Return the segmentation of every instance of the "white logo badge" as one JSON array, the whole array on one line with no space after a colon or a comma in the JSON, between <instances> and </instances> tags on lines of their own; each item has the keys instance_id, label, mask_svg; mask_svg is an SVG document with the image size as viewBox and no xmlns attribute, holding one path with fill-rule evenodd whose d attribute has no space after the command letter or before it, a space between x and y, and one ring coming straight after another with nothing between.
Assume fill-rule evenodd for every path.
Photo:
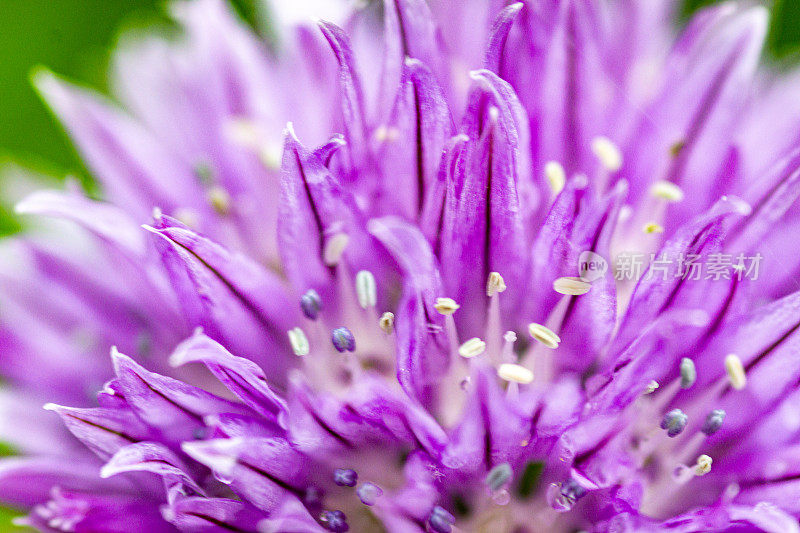
<instances>
[{"instance_id":1,"label":"white logo badge","mask_svg":"<svg viewBox=\"0 0 800 533\"><path fill-rule=\"evenodd\" d=\"M608 270L608 262L600 255L590 251L585 251L580 254L578 262L578 273L581 280L591 283L592 282L603 277Z\"/></svg>"}]
</instances>

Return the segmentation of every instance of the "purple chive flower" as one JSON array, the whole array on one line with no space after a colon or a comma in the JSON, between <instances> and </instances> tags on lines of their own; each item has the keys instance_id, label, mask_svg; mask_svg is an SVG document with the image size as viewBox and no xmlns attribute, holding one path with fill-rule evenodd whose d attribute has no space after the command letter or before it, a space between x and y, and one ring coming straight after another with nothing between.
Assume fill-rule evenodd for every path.
<instances>
[{"instance_id":1,"label":"purple chive flower","mask_svg":"<svg viewBox=\"0 0 800 533\"><path fill-rule=\"evenodd\" d=\"M519 2L384 0L382 9L336 1L298 12L296 2L273 2L275 47L259 41L221 0L170 3L171 13L184 30L178 41L153 35L124 38L114 60L115 103L41 70L35 85L68 131L104 193L100 202L76 189L36 192L16 205L20 214L66 220L5 242L0 270L0 438L19 453L0 462L0 501L28 512L20 522L44 531L352 531L426 532L475 531L500 522L511 531L800 531L798 407L800 403L800 295L796 284L800 227L800 75L758 68L767 20L764 8L734 1L701 11L678 32L672 0L548 0Z\"/></svg>"}]
</instances>

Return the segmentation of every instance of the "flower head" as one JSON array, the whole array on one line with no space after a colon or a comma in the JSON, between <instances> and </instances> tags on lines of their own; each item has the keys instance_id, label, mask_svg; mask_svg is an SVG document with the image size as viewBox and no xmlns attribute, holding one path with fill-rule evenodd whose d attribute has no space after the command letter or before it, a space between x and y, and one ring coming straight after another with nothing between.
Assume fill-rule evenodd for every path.
<instances>
[{"instance_id":1,"label":"flower head","mask_svg":"<svg viewBox=\"0 0 800 533\"><path fill-rule=\"evenodd\" d=\"M800 163L794 132L800 121L795 75L777 79L756 69L767 22L763 8L729 3L700 12L674 39L668 0L588 2L557 0L512 3L388 0L351 9L332 1L331 22L294 21L285 1L276 5L278 46L267 50L219 0L171 3L185 34L176 42L153 36L125 42L116 57L115 79L122 108L43 71L35 84L63 123L104 190L104 202L77 192L37 191L18 205L17 212L71 221L6 245L0 313L1 371L10 387L0 406L20 421L8 436L21 454L0 463L0 498L30 510L24 524L58 531L436 531L691 531L736 528L798 532L799 293L795 289Z\"/></svg>"}]
</instances>

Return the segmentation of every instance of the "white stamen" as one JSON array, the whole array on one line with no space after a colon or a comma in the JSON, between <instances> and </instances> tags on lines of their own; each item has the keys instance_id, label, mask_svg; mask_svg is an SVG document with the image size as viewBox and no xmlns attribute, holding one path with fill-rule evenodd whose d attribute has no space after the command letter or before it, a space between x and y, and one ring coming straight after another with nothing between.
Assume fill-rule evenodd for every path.
<instances>
[{"instance_id":1,"label":"white stamen","mask_svg":"<svg viewBox=\"0 0 800 533\"><path fill-rule=\"evenodd\" d=\"M684 193L681 188L673 183L666 181L658 181L651 186L650 193L655 197L674 203L681 202L684 198Z\"/></svg>"},{"instance_id":2,"label":"white stamen","mask_svg":"<svg viewBox=\"0 0 800 533\"><path fill-rule=\"evenodd\" d=\"M258 152L259 157L262 163L267 169L274 170L280 169L282 163L283 153L283 149L282 145L270 144L261 148Z\"/></svg>"},{"instance_id":3,"label":"white stamen","mask_svg":"<svg viewBox=\"0 0 800 533\"><path fill-rule=\"evenodd\" d=\"M710 456L703 454L698 457L696 464L694 467L694 472L696 476L701 476L706 474L710 472L712 467L712 459Z\"/></svg>"},{"instance_id":4,"label":"white stamen","mask_svg":"<svg viewBox=\"0 0 800 533\"><path fill-rule=\"evenodd\" d=\"M611 172L616 172L622 167L622 155L618 147L609 138L600 136L593 139L591 145L592 151L604 167Z\"/></svg>"},{"instance_id":5,"label":"white stamen","mask_svg":"<svg viewBox=\"0 0 800 533\"><path fill-rule=\"evenodd\" d=\"M492 122L496 123L499 119L499 113L500 115L499 109L495 106L491 106L488 111L489 118Z\"/></svg>"},{"instance_id":6,"label":"white stamen","mask_svg":"<svg viewBox=\"0 0 800 533\"><path fill-rule=\"evenodd\" d=\"M230 212L231 202L231 198L228 192L220 186L212 186L207 192L207 198L213 208L218 214L223 216L228 214Z\"/></svg>"},{"instance_id":7,"label":"white stamen","mask_svg":"<svg viewBox=\"0 0 800 533\"><path fill-rule=\"evenodd\" d=\"M577 296L585 294L589 292L591 288L591 285L577 277L559 277L553 283L553 289L560 294Z\"/></svg>"},{"instance_id":8,"label":"white stamen","mask_svg":"<svg viewBox=\"0 0 800 533\"><path fill-rule=\"evenodd\" d=\"M664 233L664 227L659 224L655 222L649 222L644 225L643 230L644 234Z\"/></svg>"},{"instance_id":9,"label":"white stamen","mask_svg":"<svg viewBox=\"0 0 800 533\"><path fill-rule=\"evenodd\" d=\"M374 131L374 137L376 141L383 142L392 142L396 140L399 136L399 130L393 127L389 127L385 125L382 125L377 127Z\"/></svg>"},{"instance_id":10,"label":"white stamen","mask_svg":"<svg viewBox=\"0 0 800 533\"><path fill-rule=\"evenodd\" d=\"M308 355L310 347L309 346L309 342L303 330L299 326L287 331L291 346L295 355L300 356Z\"/></svg>"},{"instance_id":11,"label":"white stamen","mask_svg":"<svg viewBox=\"0 0 800 533\"><path fill-rule=\"evenodd\" d=\"M323 254L323 260L326 265L331 267L338 265L349 242L349 236L344 233L336 233L328 239L324 247Z\"/></svg>"},{"instance_id":12,"label":"white stamen","mask_svg":"<svg viewBox=\"0 0 800 533\"><path fill-rule=\"evenodd\" d=\"M724 364L732 387L737 390L743 389L746 383L746 376L744 368L740 359L736 354L730 354L726 356Z\"/></svg>"},{"instance_id":13,"label":"white stamen","mask_svg":"<svg viewBox=\"0 0 800 533\"><path fill-rule=\"evenodd\" d=\"M459 355L465 358L472 358L480 355L486 350L486 343L479 338L475 337L468 340L461 345L458 350Z\"/></svg>"},{"instance_id":14,"label":"white stamen","mask_svg":"<svg viewBox=\"0 0 800 533\"><path fill-rule=\"evenodd\" d=\"M556 195L562 191L566 182L566 174L562 165L555 161L548 161L544 167L544 173L552 192Z\"/></svg>"},{"instance_id":15,"label":"white stamen","mask_svg":"<svg viewBox=\"0 0 800 533\"><path fill-rule=\"evenodd\" d=\"M382 330L387 334L392 334L394 327L394 314L391 312L384 312L381 316L379 320L379 325Z\"/></svg>"},{"instance_id":16,"label":"white stamen","mask_svg":"<svg viewBox=\"0 0 800 533\"><path fill-rule=\"evenodd\" d=\"M243 147L250 148L258 148L262 142L264 136L255 122L242 117L229 119L223 126L223 135L230 141Z\"/></svg>"},{"instance_id":17,"label":"white stamen","mask_svg":"<svg viewBox=\"0 0 800 533\"><path fill-rule=\"evenodd\" d=\"M356 289L358 301L362 309L376 306L377 295L376 282L373 274L369 271L365 270L360 270L356 276Z\"/></svg>"},{"instance_id":18,"label":"white stamen","mask_svg":"<svg viewBox=\"0 0 800 533\"><path fill-rule=\"evenodd\" d=\"M511 362L515 360L514 348L514 344L517 339L517 334L513 331L507 331L503 336L504 344L502 350L502 358L503 362Z\"/></svg>"},{"instance_id":19,"label":"white stamen","mask_svg":"<svg viewBox=\"0 0 800 533\"><path fill-rule=\"evenodd\" d=\"M487 296L491 297L498 293L503 293L506 289L506 285L504 280L502 276L497 272L490 272L487 282Z\"/></svg>"},{"instance_id":20,"label":"white stamen","mask_svg":"<svg viewBox=\"0 0 800 533\"><path fill-rule=\"evenodd\" d=\"M194 209L182 207L177 209L174 214L176 219L191 229L195 230L198 229L200 222L200 216Z\"/></svg>"},{"instance_id":21,"label":"white stamen","mask_svg":"<svg viewBox=\"0 0 800 533\"><path fill-rule=\"evenodd\" d=\"M511 363L503 363L498 368L497 373L500 378L506 381L522 384L530 384L534 379L534 375L532 371L520 365Z\"/></svg>"},{"instance_id":22,"label":"white stamen","mask_svg":"<svg viewBox=\"0 0 800 533\"><path fill-rule=\"evenodd\" d=\"M445 315L453 315L460 307L460 305L456 303L456 301L450 298L442 297L436 299L435 308L440 314Z\"/></svg>"},{"instance_id":23,"label":"white stamen","mask_svg":"<svg viewBox=\"0 0 800 533\"><path fill-rule=\"evenodd\" d=\"M554 332L545 326L537 323L529 323L528 329L531 336L533 338L549 348L553 349L558 348L559 344L561 341L560 337Z\"/></svg>"},{"instance_id":24,"label":"white stamen","mask_svg":"<svg viewBox=\"0 0 800 533\"><path fill-rule=\"evenodd\" d=\"M643 394L647 395L651 394L657 390L660 386L658 382L654 380L651 380L645 388Z\"/></svg>"}]
</instances>

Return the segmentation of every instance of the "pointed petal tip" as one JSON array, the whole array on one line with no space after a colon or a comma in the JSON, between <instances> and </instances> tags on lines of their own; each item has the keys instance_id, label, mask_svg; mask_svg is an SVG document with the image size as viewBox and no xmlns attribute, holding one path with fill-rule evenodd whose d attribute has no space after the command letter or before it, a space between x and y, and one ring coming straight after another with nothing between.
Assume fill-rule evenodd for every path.
<instances>
[{"instance_id":1,"label":"pointed petal tip","mask_svg":"<svg viewBox=\"0 0 800 533\"><path fill-rule=\"evenodd\" d=\"M240 447L242 439L238 437L224 439L218 439L203 441L183 442L180 447L185 453L194 459L210 468L214 471L223 474L230 474L237 465L237 449Z\"/></svg>"},{"instance_id":2,"label":"pointed petal tip","mask_svg":"<svg viewBox=\"0 0 800 533\"><path fill-rule=\"evenodd\" d=\"M332 22L324 19L319 18L316 21L317 26L319 27L325 37L329 40L337 38L336 33L343 33L343 30L339 26Z\"/></svg>"},{"instance_id":3,"label":"pointed petal tip","mask_svg":"<svg viewBox=\"0 0 800 533\"><path fill-rule=\"evenodd\" d=\"M752 212L752 206L747 202L740 198L736 196L727 196L727 195L720 198L721 201L727 204L731 207L733 212L737 213L743 216L749 216Z\"/></svg>"},{"instance_id":4,"label":"pointed petal tip","mask_svg":"<svg viewBox=\"0 0 800 533\"><path fill-rule=\"evenodd\" d=\"M29 77L31 83L33 87L37 92L42 93L46 92L49 87L52 87L59 82L59 78L54 72L44 65L36 65L30 70Z\"/></svg>"},{"instance_id":5,"label":"pointed petal tip","mask_svg":"<svg viewBox=\"0 0 800 533\"><path fill-rule=\"evenodd\" d=\"M159 229L149 224L141 224L140 227L145 230L149 232L163 237Z\"/></svg>"},{"instance_id":6,"label":"pointed petal tip","mask_svg":"<svg viewBox=\"0 0 800 533\"><path fill-rule=\"evenodd\" d=\"M469 77L473 80L477 81L481 81L486 75L486 74L490 72L488 69L477 69L469 71Z\"/></svg>"},{"instance_id":7,"label":"pointed petal tip","mask_svg":"<svg viewBox=\"0 0 800 533\"><path fill-rule=\"evenodd\" d=\"M16 215L32 215L37 214L37 210L34 203L30 200L33 195L29 195L18 202L14 205L13 210Z\"/></svg>"},{"instance_id":8,"label":"pointed petal tip","mask_svg":"<svg viewBox=\"0 0 800 533\"><path fill-rule=\"evenodd\" d=\"M25 528L33 526L33 524L30 519L26 516L19 517L15 517L11 519L11 525L18 527Z\"/></svg>"},{"instance_id":9,"label":"pointed petal tip","mask_svg":"<svg viewBox=\"0 0 800 533\"><path fill-rule=\"evenodd\" d=\"M196 327L191 336L179 344L168 358L169 365L175 368L194 362L202 362L203 358L196 354L192 355L192 348L196 347L199 343L209 343L216 344L216 342L206 335L202 327Z\"/></svg>"},{"instance_id":10,"label":"pointed petal tip","mask_svg":"<svg viewBox=\"0 0 800 533\"><path fill-rule=\"evenodd\" d=\"M112 360L112 364L115 372L118 376L123 369L130 368L134 368L139 366L132 358L118 351L117 346L112 346L110 350L110 355Z\"/></svg>"},{"instance_id":11,"label":"pointed petal tip","mask_svg":"<svg viewBox=\"0 0 800 533\"><path fill-rule=\"evenodd\" d=\"M407 55L404 59L404 63L406 67L413 68L419 67L423 65L421 61L417 59Z\"/></svg>"},{"instance_id":12,"label":"pointed petal tip","mask_svg":"<svg viewBox=\"0 0 800 533\"><path fill-rule=\"evenodd\" d=\"M294 127L293 122L289 121L286 125L283 132L284 137L288 141L290 140L294 142L299 142L296 135Z\"/></svg>"},{"instance_id":13,"label":"pointed petal tip","mask_svg":"<svg viewBox=\"0 0 800 533\"><path fill-rule=\"evenodd\" d=\"M106 479L121 472L111 464L107 462L100 470L99 475L101 479Z\"/></svg>"}]
</instances>

